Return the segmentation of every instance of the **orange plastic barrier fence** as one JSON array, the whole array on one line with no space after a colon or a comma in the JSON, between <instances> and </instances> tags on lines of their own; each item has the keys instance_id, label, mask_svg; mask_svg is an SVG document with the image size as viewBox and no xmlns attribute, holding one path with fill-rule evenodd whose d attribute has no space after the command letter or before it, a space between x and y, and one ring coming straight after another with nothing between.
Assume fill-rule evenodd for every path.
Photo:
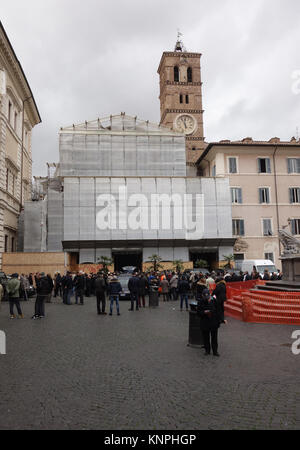
<instances>
[{"instance_id":1,"label":"orange plastic barrier fence","mask_svg":"<svg viewBox=\"0 0 300 450\"><path fill-rule=\"evenodd\" d=\"M280 292L255 290L251 290L251 287L247 292L243 289L235 289L229 286L228 293L229 294L227 302L225 304L225 314L231 317L247 322L281 324L300 324L300 293L294 292Z\"/></svg>"}]
</instances>

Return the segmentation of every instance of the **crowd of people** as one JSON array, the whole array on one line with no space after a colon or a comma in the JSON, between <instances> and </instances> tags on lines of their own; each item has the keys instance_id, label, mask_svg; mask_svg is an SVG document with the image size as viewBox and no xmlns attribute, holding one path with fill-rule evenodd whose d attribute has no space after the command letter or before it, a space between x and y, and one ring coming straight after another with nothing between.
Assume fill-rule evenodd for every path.
<instances>
[{"instance_id":1,"label":"crowd of people","mask_svg":"<svg viewBox=\"0 0 300 450\"><path fill-rule=\"evenodd\" d=\"M146 297L152 292L156 292L163 302L179 301L181 311L189 311L189 299L197 300L197 310L200 317L201 328L204 340L205 354L209 355L212 349L214 355L218 357L218 330L221 324L226 322L224 316L224 304L226 300L226 284L230 283L261 279L266 280L277 280L282 278L281 272L269 274L267 268L262 276L253 268L252 273L215 271L205 274L200 272L188 271L183 273L171 271L151 272L138 272L131 275L128 280L128 289L130 293L130 311L138 310L146 307ZM51 274L40 273L25 275L13 274L5 286L0 285L0 304L6 289L8 296L11 319L24 318L20 304L20 300L28 300L28 293L30 288L34 289L36 296L34 309L33 320L45 318L45 303L51 302L52 297L60 297L64 305L84 305L84 298L94 296L97 300L97 315L107 315L106 309L107 297L109 301L109 316L113 315L114 304L116 304L116 312L120 317L120 295L124 290L118 278L121 274L102 271L96 274L87 274L83 272L72 273L67 271L62 277L58 271L52 279ZM16 307L18 316L13 312Z\"/></svg>"}]
</instances>

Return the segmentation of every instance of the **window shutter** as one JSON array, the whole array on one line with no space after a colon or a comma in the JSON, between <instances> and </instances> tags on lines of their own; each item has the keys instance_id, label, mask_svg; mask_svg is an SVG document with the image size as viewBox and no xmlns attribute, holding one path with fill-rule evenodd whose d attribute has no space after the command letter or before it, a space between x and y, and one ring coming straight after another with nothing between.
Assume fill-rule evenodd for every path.
<instances>
[{"instance_id":1,"label":"window shutter","mask_svg":"<svg viewBox=\"0 0 300 450\"><path fill-rule=\"evenodd\" d=\"M294 236L296 233L296 226L295 219L292 219L291 224L291 231Z\"/></svg>"},{"instance_id":2,"label":"window shutter","mask_svg":"<svg viewBox=\"0 0 300 450\"><path fill-rule=\"evenodd\" d=\"M290 158L287 159L288 167L288 173L292 173L292 159Z\"/></svg>"},{"instance_id":3,"label":"window shutter","mask_svg":"<svg viewBox=\"0 0 300 450\"><path fill-rule=\"evenodd\" d=\"M259 200L260 204L263 203L263 199L262 188L259 188Z\"/></svg>"},{"instance_id":4,"label":"window shutter","mask_svg":"<svg viewBox=\"0 0 300 450\"><path fill-rule=\"evenodd\" d=\"M237 191L238 195L238 203L241 204L243 203L242 198L242 190L240 187Z\"/></svg>"},{"instance_id":5,"label":"window shutter","mask_svg":"<svg viewBox=\"0 0 300 450\"><path fill-rule=\"evenodd\" d=\"M267 222L264 218L263 220L263 235L266 236L267 236Z\"/></svg>"},{"instance_id":6,"label":"window shutter","mask_svg":"<svg viewBox=\"0 0 300 450\"><path fill-rule=\"evenodd\" d=\"M297 188L296 191L296 202L299 203L300 201L300 188Z\"/></svg>"},{"instance_id":7,"label":"window shutter","mask_svg":"<svg viewBox=\"0 0 300 450\"><path fill-rule=\"evenodd\" d=\"M290 202L292 205L293 201L293 188L289 188L289 192Z\"/></svg>"},{"instance_id":8,"label":"window shutter","mask_svg":"<svg viewBox=\"0 0 300 450\"><path fill-rule=\"evenodd\" d=\"M269 205L270 201L270 191L268 187L266 190L266 201Z\"/></svg>"},{"instance_id":9,"label":"window shutter","mask_svg":"<svg viewBox=\"0 0 300 450\"><path fill-rule=\"evenodd\" d=\"M230 173L237 173L237 169L236 158L229 158L229 169Z\"/></svg>"},{"instance_id":10,"label":"window shutter","mask_svg":"<svg viewBox=\"0 0 300 450\"><path fill-rule=\"evenodd\" d=\"M266 173L271 173L271 162L269 158L266 158Z\"/></svg>"},{"instance_id":11,"label":"window shutter","mask_svg":"<svg viewBox=\"0 0 300 450\"><path fill-rule=\"evenodd\" d=\"M233 236L237 235L236 230L236 221L234 220L232 220L232 232Z\"/></svg>"},{"instance_id":12,"label":"window shutter","mask_svg":"<svg viewBox=\"0 0 300 450\"><path fill-rule=\"evenodd\" d=\"M259 157L257 161L258 161L258 173L261 173L261 160Z\"/></svg>"},{"instance_id":13,"label":"window shutter","mask_svg":"<svg viewBox=\"0 0 300 450\"><path fill-rule=\"evenodd\" d=\"M300 173L300 158L298 158L297 157L296 162L297 173Z\"/></svg>"},{"instance_id":14,"label":"window shutter","mask_svg":"<svg viewBox=\"0 0 300 450\"><path fill-rule=\"evenodd\" d=\"M245 233L244 220L240 220L240 235L243 236L245 235Z\"/></svg>"}]
</instances>

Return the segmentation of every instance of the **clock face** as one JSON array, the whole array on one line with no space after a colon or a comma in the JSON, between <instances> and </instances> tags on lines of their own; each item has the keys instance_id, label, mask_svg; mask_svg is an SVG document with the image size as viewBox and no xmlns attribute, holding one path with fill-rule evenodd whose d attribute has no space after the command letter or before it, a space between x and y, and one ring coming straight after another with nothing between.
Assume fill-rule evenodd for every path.
<instances>
[{"instance_id":1,"label":"clock face","mask_svg":"<svg viewBox=\"0 0 300 450\"><path fill-rule=\"evenodd\" d=\"M196 121L194 117L190 115L186 114L182 114L175 119L175 127L178 131L187 135L191 134L195 131L196 127Z\"/></svg>"}]
</instances>

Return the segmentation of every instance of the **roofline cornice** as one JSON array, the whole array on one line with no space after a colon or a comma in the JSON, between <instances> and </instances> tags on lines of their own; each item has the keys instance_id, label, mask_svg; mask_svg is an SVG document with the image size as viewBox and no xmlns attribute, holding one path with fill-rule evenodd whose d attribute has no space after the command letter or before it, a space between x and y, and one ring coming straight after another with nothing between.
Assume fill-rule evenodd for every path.
<instances>
[{"instance_id":1,"label":"roofline cornice","mask_svg":"<svg viewBox=\"0 0 300 450\"><path fill-rule=\"evenodd\" d=\"M209 143L206 149L200 157L196 162L196 164L200 164L204 159L213 147L262 147L295 148L299 148L300 150L300 142L296 143L290 142L277 142L279 143L273 142L257 142L253 141L252 143L248 142L242 143L244 142L215 142Z\"/></svg>"},{"instance_id":2,"label":"roofline cornice","mask_svg":"<svg viewBox=\"0 0 300 450\"><path fill-rule=\"evenodd\" d=\"M1 21L0 22L0 50L2 51L9 66L7 70L11 73L16 80L21 93L22 101L24 104L24 108L30 117L32 122L33 126L38 124L42 122L34 97L27 79L22 67L18 59L7 35ZM30 99L30 101L25 101L26 99Z\"/></svg>"}]
</instances>

